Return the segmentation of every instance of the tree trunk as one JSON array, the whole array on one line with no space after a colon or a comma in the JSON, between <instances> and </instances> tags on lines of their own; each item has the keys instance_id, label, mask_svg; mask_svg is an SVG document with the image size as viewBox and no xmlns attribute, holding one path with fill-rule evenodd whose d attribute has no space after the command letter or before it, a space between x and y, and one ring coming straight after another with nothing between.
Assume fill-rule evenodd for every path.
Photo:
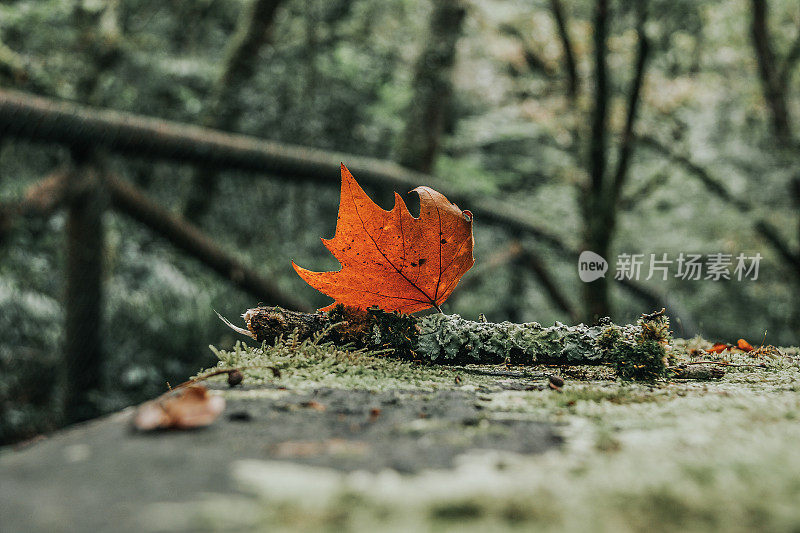
<instances>
[{"instance_id":1,"label":"tree trunk","mask_svg":"<svg viewBox=\"0 0 800 533\"><path fill-rule=\"evenodd\" d=\"M223 65L201 120L203 126L232 131L243 112L237 102L239 87L251 78L258 62L259 50L269 39L270 31L278 8L283 0L251 0L240 16L236 31L229 44ZM184 216L191 221L196 221L206 212L216 191L217 173L215 168L201 167L196 170L192 180L193 184L190 195L184 208Z\"/></svg>"},{"instance_id":2,"label":"tree trunk","mask_svg":"<svg viewBox=\"0 0 800 533\"><path fill-rule=\"evenodd\" d=\"M413 84L413 99L406 113L405 130L401 139L398 155L398 162L405 167L429 174L434 166L452 97L452 69L455 61L456 49L466 11L460 0L434 0L427 42L416 63Z\"/></svg>"},{"instance_id":3,"label":"tree trunk","mask_svg":"<svg viewBox=\"0 0 800 533\"><path fill-rule=\"evenodd\" d=\"M756 58L764 96L770 113L772 126L776 136L781 142L788 143L792 137L790 118L786 98L786 86L781 75L776 55L772 47L768 25L768 5L767 0L751 0L751 36Z\"/></svg>"},{"instance_id":4,"label":"tree trunk","mask_svg":"<svg viewBox=\"0 0 800 533\"><path fill-rule=\"evenodd\" d=\"M606 204L607 198L606 175L608 83L606 70L608 10L608 0L597 0L595 11L594 34L595 88L595 103L591 120L591 137L589 141L588 168L590 181L584 193L582 202L584 227L583 248L598 254L607 260L610 247L610 237L613 231L613 220L608 220L609 208ZM602 317L611 315L607 277L602 277L592 282L584 284L584 293L586 321L592 323Z\"/></svg>"},{"instance_id":5,"label":"tree trunk","mask_svg":"<svg viewBox=\"0 0 800 533\"><path fill-rule=\"evenodd\" d=\"M590 183L584 194L584 250L591 250L609 261L612 240L615 233L621 194L629 173L634 147L634 131L650 47L645 31L647 16L647 0L641 0L637 4L637 33L638 43L633 76L627 96L627 114L618 149L617 169L612 174L607 167L607 108L610 97L606 69L608 13L608 0L597 0L594 34L595 46L595 59L596 101L592 119L589 160ZM612 273L584 285L587 321L593 322L604 316L609 316L611 312L609 289Z\"/></svg>"},{"instance_id":6,"label":"tree trunk","mask_svg":"<svg viewBox=\"0 0 800 533\"><path fill-rule=\"evenodd\" d=\"M610 248L610 237L613 230L614 221L607 219L605 209L597 205L601 199L589 199L585 200L584 210L588 211L584 218L584 241L583 249L591 251L599 255L611 264ZM589 323L596 323L601 317L607 317L611 315L611 309L609 289L610 285L609 278L615 274L607 271L606 275L590 282L583 283L584 306L585 320Z\"/></svg>"}]
</instances>

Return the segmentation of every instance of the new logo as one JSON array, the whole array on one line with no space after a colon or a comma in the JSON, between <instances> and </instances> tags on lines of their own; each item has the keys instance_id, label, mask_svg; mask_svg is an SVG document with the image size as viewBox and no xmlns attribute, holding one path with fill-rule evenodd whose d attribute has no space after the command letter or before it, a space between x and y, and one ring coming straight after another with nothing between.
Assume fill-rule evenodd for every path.
<instances>
[{"instance_id":1,"label":"new logo","mask_svg":"<svg viewBox=\"0 0 800 533\"><path fill-rule=\"evenodd\" d=\"M581 281L586 282L591 282L605 276L605 274L608 270L608 262L601 256L591 251L582 251L579 257L578 264L578 271Z\"/></svg>"}]
</instances>

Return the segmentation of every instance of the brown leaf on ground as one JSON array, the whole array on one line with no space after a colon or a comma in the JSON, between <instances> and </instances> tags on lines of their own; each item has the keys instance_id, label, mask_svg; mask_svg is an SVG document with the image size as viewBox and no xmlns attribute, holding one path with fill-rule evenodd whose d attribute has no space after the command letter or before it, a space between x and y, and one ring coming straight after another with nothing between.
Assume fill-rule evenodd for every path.
<instances>
[{"instance_id":1,"label":"brown leaf on ground","mask_svg":"<svg viewBox=\"0 0 800 533\"><path fill-rule=\"evenodd\" d=\"M754 347L744 339L740 338L737 342L737 347L741 350L747 352L752 352L754 349Z\"/></svg>"},{"instance_id":2,"label":"brown leaf on ground","mask_svg":"<svg viewBox=\"0 0 800 533\"><path fill-rule=\"evenodd\" d=\"M142 404L136 411L133 422L135 428L141 431L147 431L159 429L188 429L207 426L214 422L225 408L225 401L222 397L209 394L207 388L201 385L190 385L167 393L158 398Z\"/></svg>"},{"instance_id":3,"label":"brown leaf on ground","mask_svg":"<svg viewBox=\"0 0 800 533\"><path fill-rule=\"evenodd\" d=\"M710 348L705 351L708 353L716 353L718 354L726 350L731 351L729 350L733 347L731 345L723 343L716 343Z\"/></svg>"}]
</instances>

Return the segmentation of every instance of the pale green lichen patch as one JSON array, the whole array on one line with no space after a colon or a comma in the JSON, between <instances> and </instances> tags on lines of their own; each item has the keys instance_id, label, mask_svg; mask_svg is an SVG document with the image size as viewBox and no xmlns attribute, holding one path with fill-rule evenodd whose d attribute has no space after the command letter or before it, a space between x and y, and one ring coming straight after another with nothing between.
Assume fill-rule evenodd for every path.
<instances>
[{"instance_id":1,"label":"pale green lichen patch","mask_svg":"<svg viewBox=\"0 0 800 533\"><path fill-rule=\"evenodd\" d=\"M664 376L668 360L667 351L671 338L668 319L662 311L649 315L643 315L636 323L622 326L613 324L609 319L604 319L596 326L556 324L547 328L535 322L518 324L509 322L498 323L478 322L466 320L457 315L431 315L418 320L416 353L421 359L445 364L460 363L567 364L611 364L622 380L651 382Z\"/></svg>"},{"instance_id":2,"label":"pale green lichen patch","mask_svg":"<svg viewBox=\"0 0 800 533\"><path fill-rule=\"evenodd\" d=\"M432 361L448 362L452 361L467 362L501 363L507 360L516 363L556 360L566 362L600 360L603 354L598 348L597 340L603 331L602 327L588 327L582 324L569 327L562 324L546 327L535 322L519 324L509 322L495 323L485 323L466 320L457 315L436 314L425 317L419 321L420 330L418 338L417 350L421 358Z\"/></svg>"}]
</instances>

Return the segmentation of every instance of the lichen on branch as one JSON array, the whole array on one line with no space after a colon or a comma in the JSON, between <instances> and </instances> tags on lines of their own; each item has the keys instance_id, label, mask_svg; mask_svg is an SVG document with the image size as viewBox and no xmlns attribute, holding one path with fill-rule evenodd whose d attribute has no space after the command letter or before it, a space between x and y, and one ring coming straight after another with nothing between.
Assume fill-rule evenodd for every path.
<instances>
[{"instance_id":1,"label":"lichen on branch","mask_svg":"<svg viewBox=\"0 0 800 533\"><path fill-rule=\"evenodd\" d=\"M347 345L370 350L383 350L396 357L438 364L492 364L505 363L527 365L543 364L554 365L612 365L620 378L628 380L652 381L665 375L667 354L670 340L669 321L662 311L641 317L635 324L617 325L606 319L596 326L578 325L570 326L559 323L546 327L534 322L518 324L509 322L496 323L466 320L458 315L435 314L422 317L387 312L374 308L364 311L339 305L327 312L303 313L272 307L251 308L243 315L248 329L231 327L259 341L271 343L294 332L301 341L326 330L325 340L341 346Z\"/></svg>"}]
</instances>

